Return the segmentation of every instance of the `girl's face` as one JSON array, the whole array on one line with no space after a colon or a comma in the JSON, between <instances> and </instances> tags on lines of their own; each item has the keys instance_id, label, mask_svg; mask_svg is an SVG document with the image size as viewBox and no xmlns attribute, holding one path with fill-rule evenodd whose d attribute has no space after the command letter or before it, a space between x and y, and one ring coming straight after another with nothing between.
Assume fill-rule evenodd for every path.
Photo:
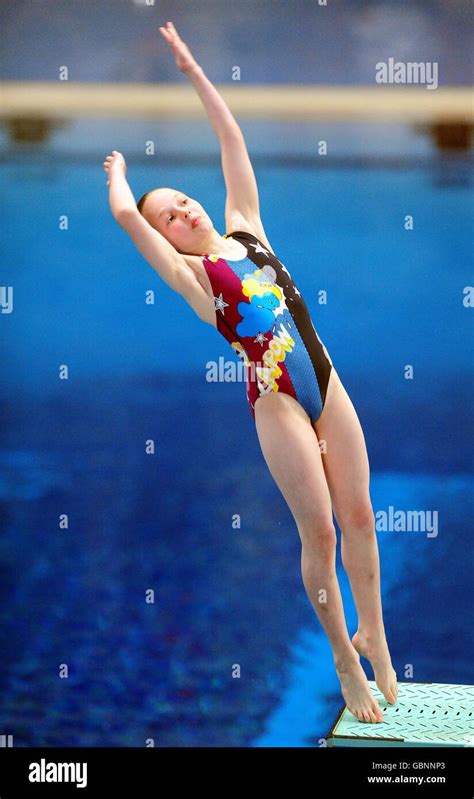
<instances>
[{"instance_id":1,"label":"girl's face","mask_svg":"<svg viewBox=\"0 0 474 799\"><path fill-rule=\"evenodd\" d=\"M155 229L159 232L182 254L204 254L209 235L213 229L213 223L203 208L199 203L182 192L173 189L161 188L154 191L146 200L146 218Z\"/></svg>"}]
</instances>

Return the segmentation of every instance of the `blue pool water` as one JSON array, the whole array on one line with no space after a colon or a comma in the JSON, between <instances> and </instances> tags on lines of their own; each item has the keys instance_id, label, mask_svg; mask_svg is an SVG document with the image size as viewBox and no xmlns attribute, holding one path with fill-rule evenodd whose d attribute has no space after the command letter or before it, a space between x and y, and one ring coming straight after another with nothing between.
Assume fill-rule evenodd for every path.
<instances>
[{"instance_id":1,"label":"blue pool water","mask_svg":"<svg viewBox=\"0 0 474 799\"><path fill-rule=\"evenodd\" d=\"M212 746L321 745L342 702L329 646L304 591L299 570L300 545L294 522L262 459L242 384L206 382L206 364L221 357L236 361L228 344L160 281L110 216L100 163L28 157L0 162L1 180L10 186L2 233L2 285L13 286L13 313L2 315L0 497L2 515L0 733L13 734L15 746L142 746L152 737L156 746ZM362 421L372 470L371 494L375 512L390 508L438 511L437 536L420 531L378 532L386 630L399 680L472 683L472 637L468 606L472 569L472 449L469 438L473 385L472 309L463 306L463 288L472 284L472 166L466 159L432 160L415 166L318 168L256 163L263 222L274 250L292 273ZM154 185L173 185L200 199L222 234L224 194L220 172L208 164L187 166L185 172L162 163L157 176L141 161L129 164L129 179L137 197ZM338 568L349 631L356 630L357 618L338 550ZM68 365L69 380L58 380L59 365ZM414 380L404 380L405 364L413 364ZM404 230L404 218L413 214L414 230ZM61 513L69 516L67 530L57 524ZM57 229L61 215L68 217L68 230ZM154 306L143 300L150 289L156 293ZM149 439L155 442L154 456L144 452ZM235 513L241 516L240 530L231 525ZM317 302L321 291L327 292L327 305Z\"/></svg>"}]
</instances>

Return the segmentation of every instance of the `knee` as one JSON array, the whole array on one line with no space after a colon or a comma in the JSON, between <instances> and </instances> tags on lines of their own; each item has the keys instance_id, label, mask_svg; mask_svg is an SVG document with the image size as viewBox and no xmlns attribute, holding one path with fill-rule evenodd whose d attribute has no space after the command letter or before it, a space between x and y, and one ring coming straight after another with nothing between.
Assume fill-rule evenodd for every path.
<instances>
[{"instance_id":1,"label":"knee","mask_svg":"<svg viewBox=\"0 0 474 799\"><path fill-rule=\"evenodd\" d=\"M373 532L375 527L375 517L371 503L367 501L356 501L343 511L337 514L337 520L342 532Z\"/></svg>"},{"instance_id":2,"label":"knee","mask_svg":"<svg viewBox=\"0 0 474 799\"><path fill-rule=\"evenodd\" d=\"M298 524L298 528L303 548L303 556L305 553L312 556L317 555L321 557L333 557L336 547L337 542L336 531L332 519L315 520L310 523L306 522L302 524Z\"/></svg>"}]
</instances>

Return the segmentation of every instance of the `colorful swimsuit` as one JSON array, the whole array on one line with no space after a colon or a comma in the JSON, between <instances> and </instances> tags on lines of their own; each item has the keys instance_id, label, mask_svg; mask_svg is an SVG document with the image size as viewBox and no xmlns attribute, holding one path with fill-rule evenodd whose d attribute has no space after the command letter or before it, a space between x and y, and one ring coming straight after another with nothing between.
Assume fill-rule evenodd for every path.
<instances>
[{"instance_id":1,"label":"colorful swimsuit","mask_svg":"<svg viewBox=\"0 0 474 799\"><path fill-rule=\"evenodd\" d=\"M313 422L317 421L324 406L332 362L314 327L304 300L285 266L252 233L238 231L225 235L241 242L247 249L247 257L237 261L220 258L215 255L201 257L211 284L215 303L217 329L227 340L246 366L246 391L251 414L255 421L255 403L258 398L272 391L279 391L290 395L300 403Z\"/></svg>"}]
</instances>

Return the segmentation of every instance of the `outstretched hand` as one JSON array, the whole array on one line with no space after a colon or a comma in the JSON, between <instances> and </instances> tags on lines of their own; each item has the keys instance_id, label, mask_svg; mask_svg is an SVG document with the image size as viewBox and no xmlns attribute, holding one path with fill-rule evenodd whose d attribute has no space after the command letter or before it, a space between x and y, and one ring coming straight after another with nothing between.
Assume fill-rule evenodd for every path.
<instances>
[{"instance_id":1,"label":"outstretched hand","mask_svg":"<svg viewBox=\"0 0 474 799\"><path fill-rule=\"evenodd\" d=\"M171 21L168 21L164 27L162 25L159 29L161 33L168 43L175 57L177 66L180 71L184 73L190 71L193 67L198 66L188 47L178 34L175 27Z\"/></svg>"},{"instance_id":2,"label":"outstretched hand","mask_svg":"<svg viewBox=\"0 0 474 799\"><path fill-rule=\"evenodd\" d=\"M106 184L108 187L110 183L110 176L113 172L118 171L122 171L125 176L126 172L126 165L125 160L123 156L119 151L113 150L112 155L108 155L103 163L104 169L107 174L109 178Z\"/></svg>"}]
</instances>

